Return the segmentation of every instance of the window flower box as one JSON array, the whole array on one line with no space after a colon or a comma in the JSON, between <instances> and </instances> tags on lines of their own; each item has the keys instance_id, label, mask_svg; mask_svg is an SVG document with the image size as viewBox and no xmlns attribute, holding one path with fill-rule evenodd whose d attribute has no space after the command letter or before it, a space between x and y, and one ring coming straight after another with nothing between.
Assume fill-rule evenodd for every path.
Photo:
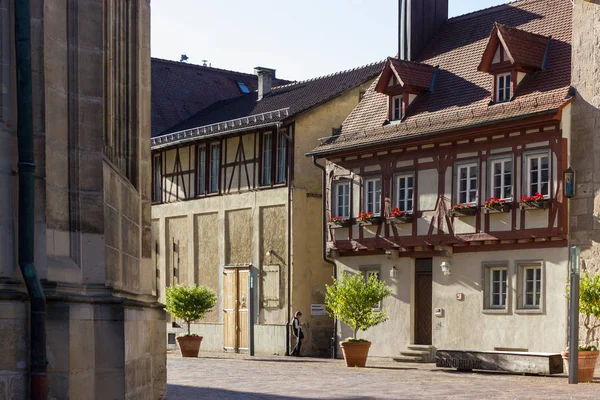
<instances>
[{"instance_id":1,"label":"window flower box","mask_svg":"<svg viewBox=\"0 0 600 400\"><path fill-rule=\"evenodd\" d=\"M484 203L484 208L486 213L505 213L510 211L512 207L512 203L496 197L492 197Z\"/></svg>"},{"instance_id":2,"label":"window flower box","mask_svg":"<svg viewBox=\"0 0 600 400\"><path fill-rule=\"evenodd\" d=\"M548 209L550 204L550 199L547 199L539 192L532 196L523 196L520 201L520 210L541 210Z\"/></svg>"},{"instance_id":3,"label":"window flower box","mask_svg":"<svg viewBox=\"0 0 600 400\"><path fill-rule=\"evenodd\" d=\"M477 212L477 206L466 204L457 204L452 207L450 211L450 215L456 217L472 216L476 214Z\"/></svg>"},{"instance_id":4,"label":"window flower box","mask_svg":"<svg viewBox=\"0 0 600 400\"><path fill-rule=\"evenodd\" d=\"M410 223L413 221L413 217L412 213L408 213L403 211L401 211L397 208L395 208L392 212L391 217L387 219L388 223L391 224L401 224Z\"/></svg>"},{"instance_id":5,"label":"window flower box","mask_svg":"<svg viewBox=\"0 0 600 400\"><path fill-rule=\"evenodd\" d=\"M359 225L363 226L376 225L377 225L381 224L382 220L380 216L376 216L371 212L367 213L365 213L359 214L357 218L356 219Z\"/></svg>"},{"instance_id":6,"label":"window flower box","mask_svg":"<svg viewBox=\"0 0 600 400\"><path fill-rule=\"evenodd\" d=\"M332 217L329 222L328 225L329 227L334 229L341 228L347 228L353 225L353 221L352 220L348 218L336 217Z\"/></svg>"}]
</instances>

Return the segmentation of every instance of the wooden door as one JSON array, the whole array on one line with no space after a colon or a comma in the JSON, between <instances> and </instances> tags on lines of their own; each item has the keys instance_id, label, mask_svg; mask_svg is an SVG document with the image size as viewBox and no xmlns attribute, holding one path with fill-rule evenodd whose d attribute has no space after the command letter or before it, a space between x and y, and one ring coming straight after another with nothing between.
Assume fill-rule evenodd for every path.
<instances>
[{"instance_id":1,"label":"wooden door","mask_svg":"<svg viewBox=\"0 0 600 400\"><path fill-rule=\"evenodd\" d=\"M432 345L432 258L427 259L416 259L415 264L415 344Z\"/></svg>"},{"instance_id":2,"label":"wooden door","mask_svg":"<svg viewBox=\"0 0 600 400\"><path fill-rule=\"evenodd\" d=\"M224 323L223 327L224 337L224 349L233 351L248 350L249 322L249 289L248 285L249 273L249 269L245 268L229 268L224 270L223 285L223 301Z\"/></svg>"}]
</instances>

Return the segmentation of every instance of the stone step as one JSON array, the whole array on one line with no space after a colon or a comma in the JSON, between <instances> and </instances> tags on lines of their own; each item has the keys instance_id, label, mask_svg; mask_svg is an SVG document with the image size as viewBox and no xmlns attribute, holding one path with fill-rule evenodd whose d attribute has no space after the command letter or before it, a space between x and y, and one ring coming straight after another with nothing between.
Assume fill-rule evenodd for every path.
<instances>
[{"instance_id":1,"label":"stone step","mask_svg":"<svg viewBox=\"0 0 600 400\"><path fill-rule=\"evenodd\" d=\"M423 360L422 357L414 356L395 356L397 357L392 357L393 360L399 362L415 362L419 363L424 361Z\"/></svg>"},{"instance_id":2,"label":"stone step","mask_svg":"<svg viewBox=\"0 0 600 400\"><path fill-rule=\"evenodd\" d=\"M431 345L420 345L412 344L407 346L408 349L414 350L427 351L431 352L433 350L433 346Z\"/></svg>"},{"instance_id":3,"label":"stone step","mask_svg":"<svg viewBox=\"0 0 600 400\"><path fill-rule=\"evenodd\" d=\"M400 352L400 354L405 356L420 357L429 357L431 353L430 351L423 351L411 350L408 350Z\"/></svg>"}]
</instances>

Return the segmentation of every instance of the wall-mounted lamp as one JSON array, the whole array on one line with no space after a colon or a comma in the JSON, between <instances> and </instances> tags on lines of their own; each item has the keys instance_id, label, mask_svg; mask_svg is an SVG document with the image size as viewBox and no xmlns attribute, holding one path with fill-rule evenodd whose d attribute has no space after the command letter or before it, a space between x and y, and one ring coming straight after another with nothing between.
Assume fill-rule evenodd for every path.
<instances>
[{"instance_id":1,"label":"wall-mounted lamp","mask_svg":"<svg viewBox=\"0 0 600 400\"><path fill-rule=\"evenodd\" d=\"M385 249L385 254L387 258L388 259L395 259L399 257L399 251L396 249L387 249L386 251Z\"/></svg>"},{"instance_id":2,"label":"wall-mounted lamp","mask_svg":"<svg viewBox=\"0 0 600 400\"><path fill-rule=\"evenodd\" d=\"M451 274L450 267L451 266L448 262L444 261L445 262L442 262L440 266L442 270L443 274L447 276Z\"/></svg>"},{"instance_id":3,"label":"wall-mounted lamp","mask_svg":"<svg viewBox=\"0 0 600 400\"><path fill-rule=\"evenodd\" d=\"M391 270L390 271L390 277L393 278L397 278L398 276L398 269L397 271L396 266L393 266Z\"/></svg>"},{"instance_id":4,"label":"wall-mounted lamp","mask_svg":"<svg viewBox=\"0 0 600 400\"><path fill-rule=\"evenodd\" d=\"M568 169L563 172L563 192L565 197L570 198L574 196L575 194L575 172L570 166Z\"/></svg>"}]
</instances>

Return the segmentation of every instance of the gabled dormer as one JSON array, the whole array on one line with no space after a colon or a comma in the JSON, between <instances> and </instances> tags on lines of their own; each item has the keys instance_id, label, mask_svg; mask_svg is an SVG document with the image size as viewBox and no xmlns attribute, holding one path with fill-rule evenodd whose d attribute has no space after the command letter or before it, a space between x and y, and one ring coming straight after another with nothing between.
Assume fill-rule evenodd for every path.
<instances>
[{"instance_id":1,"label":"gabled dormer","mask_svg":"<svg viewBox=\"0 0 600 400\"><path fill-rule=\"evenodd\" d=\"M510 101L514 97L520 83L529 74L546 69L551 42L551 38L501 24L495 23L491 33L480 63L478 67L479 71L488 73L493 76L492 103L498 103Z\"/></svg>"},{"instance_id":2,"label":"gabled dormer","mask_svg":"<svg viewBox=\"0 0 600 400\"><path fill-rule=\"evenodd\" d=\"M389 57L385 64L380 78L374 90L388 96L389 121L401 121L405 116L407 107L416 99L419 94L429 91L433 91L437 74L437 68L426 64L409 61L401 60Z\"/></svg>"}]
</instances>

